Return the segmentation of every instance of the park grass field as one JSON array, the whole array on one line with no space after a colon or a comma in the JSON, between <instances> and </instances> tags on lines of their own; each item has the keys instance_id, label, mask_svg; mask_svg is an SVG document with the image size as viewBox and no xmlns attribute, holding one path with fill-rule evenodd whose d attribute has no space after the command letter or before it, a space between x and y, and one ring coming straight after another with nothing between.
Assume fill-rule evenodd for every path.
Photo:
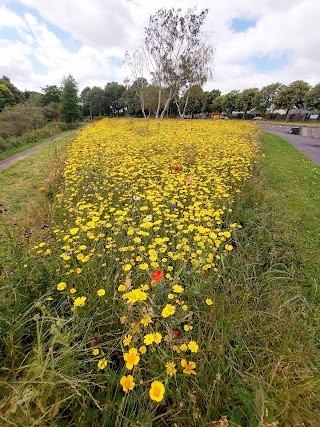
<instances>
[{"instance_id":1,"label":"park grass field","mask_svg":"<svg viewBox=\"0 0 320 427\"><path fill-rule=\"evenodd\" d=\"M319 387L317 334L319 330L318 260L319 237L315 232L320 210L320 168L278 137L263 133L262 146L257 128L251 124L170 121L162 124L123 120L99 123L86 130L69 148L64 169L64 142L57 144L62 150L50 156L32 155L38 166L25 160L18 163L25 171L26 189L11 168L3 172L6 211L2 218L5 249L2 253L1 304L1 349L0 418L5 425L150 426L176 425L181 426L316 426L320 416L318 404Z\"/></svg>"}]
</instances>

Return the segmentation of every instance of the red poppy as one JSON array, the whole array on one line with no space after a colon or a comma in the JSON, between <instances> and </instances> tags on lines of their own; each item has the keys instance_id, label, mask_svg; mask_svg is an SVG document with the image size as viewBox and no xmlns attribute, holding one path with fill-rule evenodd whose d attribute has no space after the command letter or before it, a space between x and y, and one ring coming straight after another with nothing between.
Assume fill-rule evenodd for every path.
<instances>
[{"instance_id":1,"label":"red poppy","mask_svg":"<svg viewBox=\"0 0 320 427\"><path fill-rule=\"evenodd\" d=\"M171 330L170 329L169 333L171 337L176 339L181 337L182 335L180 331L175 329Z\"/></svg>"},{"instance_id":2,"label":"red poppy","mask_svg":"<svg viewBox=\"0 0 320 427\"><path fill-rule=\"evenodd\" d=\"M163 270L160 269L158 270L152 274L151 279L156 282L160 282L163 278Z\"/></svg>"},{"instance_id":3,"label":"red poppy","mask_svg":"<svg viewBox=\"0 0 320 427\"><path fill-rule=\"evenodd\" d=\"M180 171L180 167L175 167L174 170L176 171Z\"/></svg>"},{"instance_id":4,"label":"red poppy","mask_svg":"<svg viewBox=\"0 0 320 427\"><path fill-rule=\"evenodd\" d=\"M232 158L234 156L229 155L231 156L228 156L228 158Z\"/></svg>"}]
</instances>

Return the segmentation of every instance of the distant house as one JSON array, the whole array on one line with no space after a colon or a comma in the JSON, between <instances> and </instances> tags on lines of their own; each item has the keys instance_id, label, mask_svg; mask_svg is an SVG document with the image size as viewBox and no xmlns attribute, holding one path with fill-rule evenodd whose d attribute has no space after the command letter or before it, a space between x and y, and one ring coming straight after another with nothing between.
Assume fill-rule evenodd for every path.
<instances>
[{"instance_id":1,"label":"distant house","mask_svg":"<svg viewBox=\"0 0 320 427\"><path fill-rule=\"evenodd\" d=\"M310 111L306 109L302 108L293 108L288 111L287 119L293 121L305 121L310 113Z\"/></svg>"}]
</instances>

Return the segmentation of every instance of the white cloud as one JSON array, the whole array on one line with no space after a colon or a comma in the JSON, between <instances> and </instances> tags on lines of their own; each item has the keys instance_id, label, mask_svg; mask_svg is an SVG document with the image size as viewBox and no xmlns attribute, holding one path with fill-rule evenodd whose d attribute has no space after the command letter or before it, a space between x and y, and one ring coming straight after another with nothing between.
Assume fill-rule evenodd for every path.
<instances>
[{"instance_id":1,"label":"white cloud","mask_svg":"<svg viewBox=\"0 0 320 427\"><path fill-rule=\"evenodd\" d=\"M0 74L7 74L15 84L22 89L39 89L47 84L59 84L63 75L73 74L82 89L86 86L96 85L102 87L109 81L122 82L127 73L123 66L117 66L111 57L123 58L126 50L133 51L141 42L150 16L160 8L180 7L184 10L194 5L194 0L157 0L97 0L93 2L82 0L20 0L21 4L28 7L28 13L18 14L10 10L10 0L2 0L6 6L0 6L0 28L13 28L23 39L0 44L1 52ZM214 81L207 84L206 89L218 88L224 93L236 88L240 90L250 87L259 87L278 81L287 84L298 79L306 80L313 85L319 83L320 53L320 33L317 29L320 12L320 2L316 0L229 0L214 2L210 0L197 0L198 11L204 8L209 9L204 31L216 50L214 77ZM289 62L267 72L258 71L252 61L253 57L277 58L285 54ZM231 25L234 18L257 21L255 27L240 33L233 32ZM78 51L70 52L62 39L65 32L79 43ZM32 69L32 57L49 70L47 73L35 73Z\"/></svg>"}]
</instances>

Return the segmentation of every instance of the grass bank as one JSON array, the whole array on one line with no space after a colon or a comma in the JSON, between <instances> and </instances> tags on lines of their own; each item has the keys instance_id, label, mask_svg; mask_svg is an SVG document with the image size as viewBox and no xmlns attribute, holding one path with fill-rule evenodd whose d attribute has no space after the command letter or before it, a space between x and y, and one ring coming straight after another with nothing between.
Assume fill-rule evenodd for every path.
<instances>
[{"instance_id":1,"label":"grass bank","mask_svg":"<svg viewBox=\"0 0 320 427\"><path fill-rule=\"evenodd\" d=\"M54 305L51 312L47 291L57 266L43 258L41 263L31 256L28 260L28 244L24 228L16 229L8 216L4 222L11 228L1 282L1 345L0 418L5 425L41 425L55 427L62 425L93 426L109 425L161 427L171 425L201 427L213 425L234 427L317 426L320 413L318 404L319 382L317 371L320 353L316 343L319 326L317 251L320 237L315 234L319 210L319 168L283 140L273 135L263 134L263 154L255 174L240 194L226 222L236 221L242 225L233 235L231 255L223 253L219 279L205 274L195 280L188 271L182 273L188 299L192 291L195 297L193 331L200 346L195 375L186 384L183 375L177 376L175 394L171 394L159 405L144 402L146 397L134 400L134 393L120 400L119 379L110 371L106 374L92 366L92 348L97 347L108 351L121 336L115 336L106 321L114 322L110 314L113 303L107 305L96 330L91 328L93 321L97 322L97 306L92 317L84 317L80 329L75 326L80 320L80 314L70 319L62 305ZM41 234L48 247L48 232L42 229L43 224L54 225L52 197L39 192L39 186L51 187L48 171L54 169L50 176L61 177L61 163L57 155L55 165L39 163L37 168L43 171L42 177L30 179L29 192L18 186L19 175L13 175L4 187L10 214L22 217L28 210L28 201L34 204L32 217L38 218L27 231ZM85 286L101 271L82 272L79 276ZM199 304L209 290L211 299L210 305L204 307ZM115 354L108 362L114 367L119 362ZM108 270L101 275L98 285L103 287L104 274L109 275ZM11 199L13 192L21 192L17 200ZM147 367L151 372L158 367L154 365ZM54 170L60 162L59 172Z\"/></svg>"},{"instance_id":2,"label":"grass bank","mask_svg":"<svg viewBox=\"0 0 320 427\"><path fill-rule=\"evenodd\" d=\"M85 124L84 122L79 122L71 125L64 123L52 123L41 129L41 128L28 133L19 137L14 137L8 140L3 142L3 146L0 147L0 161L31 148L40 144L48 140L53 139L58 136L63 136L64 133L69 131L75 129L79 128Z\"/></svg>"}]
</instances>

